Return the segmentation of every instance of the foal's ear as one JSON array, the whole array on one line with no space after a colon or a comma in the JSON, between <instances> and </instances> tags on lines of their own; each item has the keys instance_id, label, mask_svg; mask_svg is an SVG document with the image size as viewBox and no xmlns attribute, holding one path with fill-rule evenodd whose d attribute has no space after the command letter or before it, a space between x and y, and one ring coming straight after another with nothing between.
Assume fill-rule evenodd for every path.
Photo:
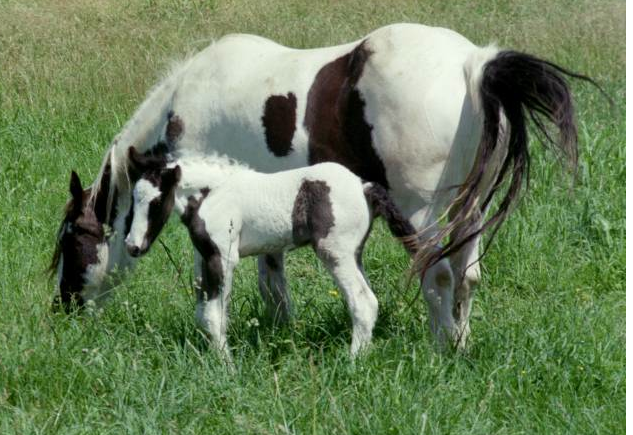
<instances>
[{"instance_id":1,"label":"foal's ear","mask_svg":"<svg viewBox=\"0 0 633 435\"><path fill-rule=\"evenodd\" d=\"M173 169L165 171L163 174L163 183L171 187L179 183L181 179L182 173L181 169L179 165L176 165Z\"/></svg>"},{"instance_id":2,"label":"foal's ear","mask_svg":"<svg viewBox=\"0 0 633 435\"><path fill-rule=\"evenodd\" d=\"M71 173L69 188L73 201L75 209L81 209L83 197L83 189L81 185L81 182L77 173L73 170Z\"/></svg>"},{"instance_id":3,"label":"foal's ear","mask_svg":"<svg viewBox=\"0 0 633 435\"><path fill-rule=\"evenodd\" d=\"M128 150L129 172L132 177L138 176L144 172L146 168L147 164L147 160L145 156L137 151L137 149L132 145Z\"/></svg>"}]
</instances>

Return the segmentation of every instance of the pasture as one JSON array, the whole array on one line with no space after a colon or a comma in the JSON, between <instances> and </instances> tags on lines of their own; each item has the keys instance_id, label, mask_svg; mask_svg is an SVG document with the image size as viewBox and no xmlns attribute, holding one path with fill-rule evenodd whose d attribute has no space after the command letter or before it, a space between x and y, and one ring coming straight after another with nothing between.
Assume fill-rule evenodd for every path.
<instances>
[{"instance_id":1,"label":"pasture","mask_svg":"<svg viewBox=\"0 0 633 435\"><path fill-rule=\"evenodd\" d=\"M264 433L513 434L624 433L625 424L625 3L621 1L424 1L239 0L219 1L149 0L113 1L1 0L0 33L0 433ZM295 47L316 47L350 41L386 23L409 21L452 28L481 46L495 40L499 45L531 53L596 79L614 100L614 108L591 86L572 81L579 127L580 163L575 178L556 164L556 158L533 143L530 190L499 232L483 262L483 278L475 301L469 350L462 354L436 351L430 340L426 309L414 286L404 288L408 257L382 224L376 225L365 252L365 269L381 305L372 348L354 363L349 359L350 321L339 292L309 248L288 255L287 276L297 315L291 327L274 328L267 323L257 288L255 259L242 260L235 276L229 337L237 372L229 373L194 325L191 278L192 252L185 229L173 221L160 237L167 249L157 244L101 312L77 318L50 312L55 283L45 275L68 190L70 170L75 168L86 185L95 178L105 149L152 85L173 61L205 47L212 39L231 32L255 33Z\"/></svg>"}]
</instances>

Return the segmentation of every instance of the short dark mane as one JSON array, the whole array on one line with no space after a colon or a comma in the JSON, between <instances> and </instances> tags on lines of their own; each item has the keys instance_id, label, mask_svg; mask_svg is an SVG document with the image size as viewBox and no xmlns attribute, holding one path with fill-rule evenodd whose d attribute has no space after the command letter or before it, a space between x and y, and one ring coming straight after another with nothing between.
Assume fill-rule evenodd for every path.
<instances>
[{"instance_id":1,"label":"short dark mane","mask_svg":"<svg viewBox=\"0 0 633 435\"><path fill-rule=\"evenodd\" d=\"M70 213L73 207L73 201L71 198L66 204L64 210L64 217L59 227L57 232L55 246L51 262L46 271L49 275L49 278L52 278L58 267L61 259L61 252L62 254L61 240L63 232L66 226L70 221Z\"/></svg>"}]
</instances>

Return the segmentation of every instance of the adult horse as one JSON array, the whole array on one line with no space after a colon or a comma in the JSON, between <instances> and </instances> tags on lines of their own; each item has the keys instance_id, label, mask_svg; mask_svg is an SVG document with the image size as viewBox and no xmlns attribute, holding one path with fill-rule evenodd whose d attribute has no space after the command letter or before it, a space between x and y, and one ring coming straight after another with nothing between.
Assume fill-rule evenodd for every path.
<instances>
[{"instance_id":1,"label":"adult horse","mask_svg":"<svg viewBox=\"0 0 633 435\"><path fill-rule=\"evenodd\" d=\"M451 30L414 24L395 24L376 30L360 40L339 46L304 50L292 49L253 35L227 35L177 67L153 89L108 149L98 178L90 190L83 191L77 178L70 184L73 195L60 229L54 264L57 268L63 302L98 300L109 291L106 276L114 267L127 268L133 264L123 242L131 218L129 214L131 188L126 171L129 146L148 152L159 143L177 155L182 150L224 154L265 173L330 161L341 163L366 180L384 185L427 246L415 256L414 266L426 270L421 287L429 307L431 328L440 341L450 338L462 345L469 333L469 318L474 286L480 280L479 245L481 231L489 227L497 228L507 215L528 174L529 149L526 124L531 120L546 144L557 149L575 166L577 158L576 130L571 97L564 75L582 78L551 63L522 53L477 46ZM285 320L291 313L281 253L259 257L259 287L270 312ZM501 199L485 221L484 216L496 192ZM547 132L548 122L558 130L556 139ZM103 231L105 223L114 231ZM446 225L437 224L446 217Z\"/></svg>"}]
</instances>

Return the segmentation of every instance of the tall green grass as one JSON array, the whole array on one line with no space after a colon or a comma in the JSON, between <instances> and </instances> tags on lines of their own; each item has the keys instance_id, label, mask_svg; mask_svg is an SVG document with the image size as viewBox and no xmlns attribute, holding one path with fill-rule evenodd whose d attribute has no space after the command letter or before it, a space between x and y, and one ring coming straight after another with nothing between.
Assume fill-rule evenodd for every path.
<instances>
[{"instance_id":1,"label":"tall green grass","mask_svg":"<svg viewBox=\"0 0 633 435\"><path fill-rule=\"evenodd\" d=\"M83 1L0 1L0 231L0 433L394 433L552 434L623 433L625 425L625 227L625 83L624 2L620 1L391 1L191 1L175 0ZM402 20L454 28L478 44L493 42L535 54L596 78L616 102L613 110L593 88L574 82L581 143L580 169L574 183L555 163L555 157L534 146L531 189L496 238L483 264L483 278L472 317L472 346L463 356L437 352L429 338L425 308L420 300L410 307L416 289L403 289L408 257L378 224L365 253L366 268L381 305L373 346L365 357L353 363L347 357L350 329L347 311L324 270L308 250L293 252L287 262L287 273L298 316L291 328L274 329L266 322L256 288L256 269L253 259L242 261L236 277L229 335L238 372L229 374L194 326L190 281L192 256L185 232L173 222L161 238L176 257L180 275L158 245L121 287L105 310L92 316L70 317L54 314L49 309L55 286L44 275L65 201L70 168L76 169L87 184L95 177L105 148L169 63L229 32L252 32L298 47L313 47L352 40L381 25Z\"/></svg>"}]
</instances>

